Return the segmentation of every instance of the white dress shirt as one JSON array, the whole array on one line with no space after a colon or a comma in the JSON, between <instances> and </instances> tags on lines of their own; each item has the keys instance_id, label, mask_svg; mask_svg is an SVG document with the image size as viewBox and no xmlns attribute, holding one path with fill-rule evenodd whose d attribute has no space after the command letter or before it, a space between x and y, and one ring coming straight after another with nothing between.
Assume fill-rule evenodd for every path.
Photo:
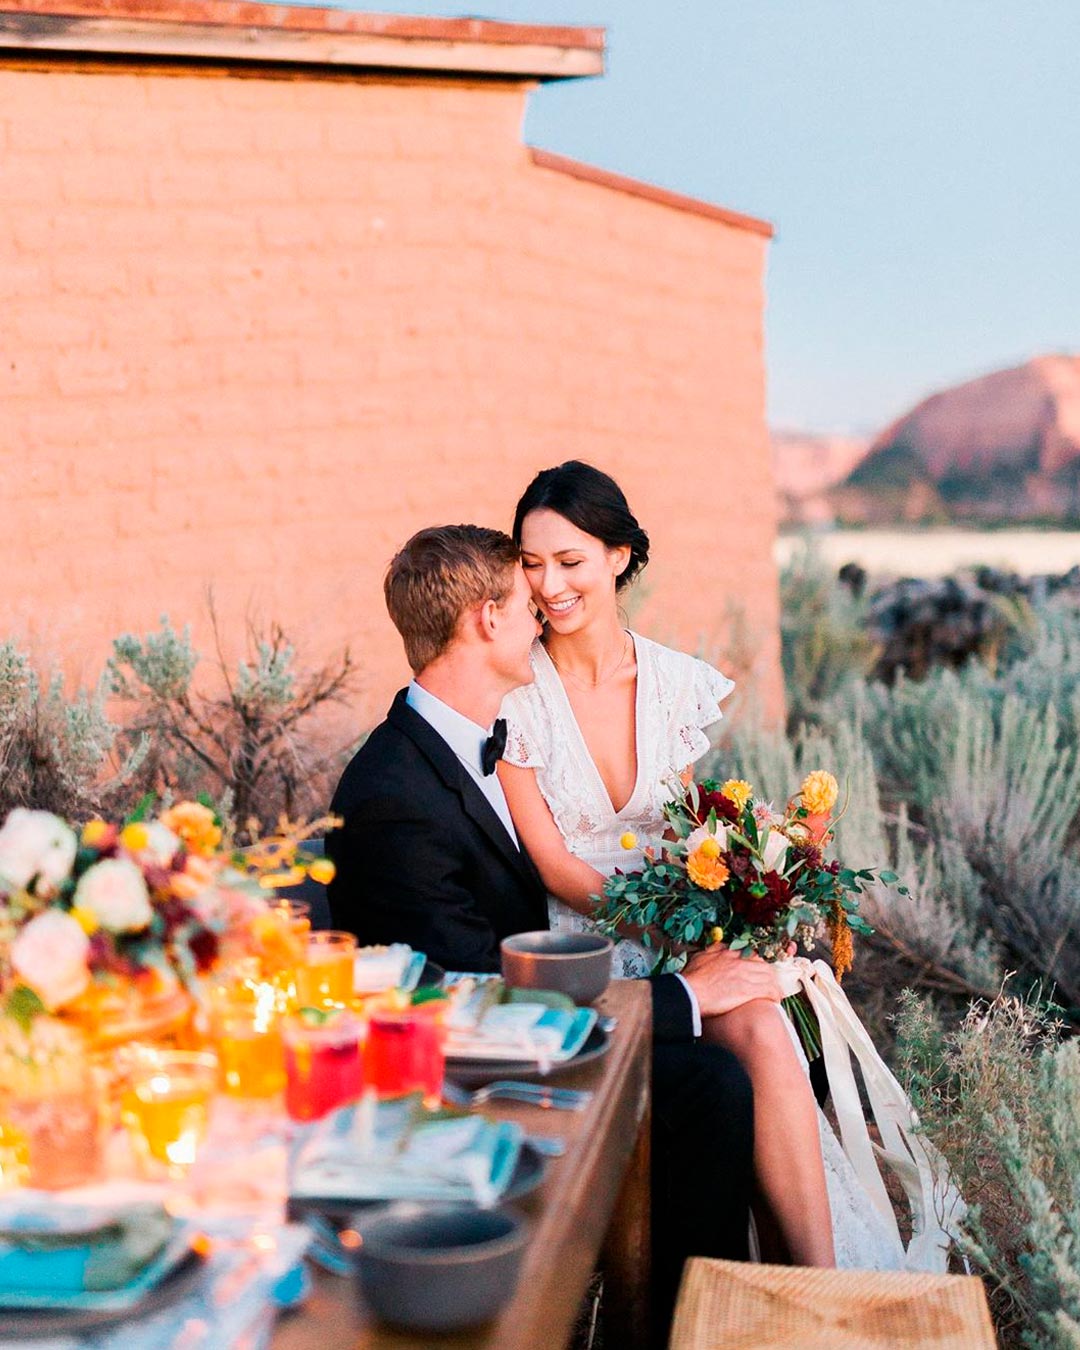
<instances>
[{"instance_id":1,"label":"white dress shirt","mask_svg":"<svg viewBox=\"0 0 1080 1350\"><path fill-rule=\"evenodd\" d=\"M496 772L485 776L482 766L482 749L491 731L473 722L419 685L414 680L409 685L406 697L407 704L430 725L435 732L444 740L470 774L506 829L516 848L520 846L503 790Z\"/></svg>"}]
</instances>

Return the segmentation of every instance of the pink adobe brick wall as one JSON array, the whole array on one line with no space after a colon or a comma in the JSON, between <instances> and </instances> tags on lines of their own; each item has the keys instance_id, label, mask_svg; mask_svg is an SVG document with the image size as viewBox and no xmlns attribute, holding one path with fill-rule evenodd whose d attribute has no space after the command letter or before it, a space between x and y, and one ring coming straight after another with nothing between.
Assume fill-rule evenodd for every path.
<instances>
[{"instance_id":1,"label":"pink adobe brick wall","mask_svg":"<svg viewBox=\"0 0 1080 1350\"><path fill-rule=\"evenodd\" d=\"M762 236L537 167L519 139L525 92L512 82L244 77L129 69L0 68L0 465L5 523L0 535L0 635L18 637L84 679L99 671L112 635L190 619L206 649L205 592L212 586L225 633L239 641L246 614L281 621L311 661L350 643L368 674L353 717L369 724L407 674L381 599L381 574L396 545L421 524L466 519L508 527L516 497L537 468L577 455L614 472L655 542L640 627L691 648L723 641L729 603L744 606L758 646L751 685L767 714L780 713L773 502L764 419Z\"/></svg>"}]
</instances>

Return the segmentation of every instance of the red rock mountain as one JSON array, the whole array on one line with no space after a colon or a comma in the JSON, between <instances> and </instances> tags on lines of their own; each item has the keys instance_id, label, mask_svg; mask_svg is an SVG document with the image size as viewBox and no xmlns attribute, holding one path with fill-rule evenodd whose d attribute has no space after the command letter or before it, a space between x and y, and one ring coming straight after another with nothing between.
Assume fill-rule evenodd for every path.
<instances>
[{"instance_id":1,"label":"red rock mountain","mask_svg":"<svg viewBox=\"0 0 1080 1350\"><path fill-rule=\"evenodd\" d=\"M771 437L773 470L781 511L781 519L786 523L820 524L831 522L834 513L828 497L829 490L842 483L867 453L870 445L868 438L822 435L774 430Z\"/></svg>"},{"instance_id":2,"label":"red rock mountain","mask_svg":"<svg viewBox=\"0 0 1080 1350\"><path fill-rule=\"evenodd\" d=\"M998 371L932 395L881 433L873 442L866 456L829 495L830 505L840 520L886 523L898 520L949 519L995 520L1072 519L1080 516L1080 356L1054 355L1034 358L1019 367Z\"/></svg>"}]
</instances>

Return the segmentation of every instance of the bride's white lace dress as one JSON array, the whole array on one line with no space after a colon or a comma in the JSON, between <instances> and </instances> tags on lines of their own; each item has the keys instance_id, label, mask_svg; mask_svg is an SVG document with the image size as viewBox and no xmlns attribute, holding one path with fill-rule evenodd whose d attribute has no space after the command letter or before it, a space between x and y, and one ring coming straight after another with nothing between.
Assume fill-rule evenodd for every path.
<instances>
[{"instance_id":1,"label":"bride's white lace dress","mask_svg":"<svg viewBox=\"0 0 1080 1350\"><path fill-rule=\"evenodd\" d=\"M510 764L535 769L538 785L569 850L604 874L639 867L645 846L661 847L666 826L662 808L677 792L681 773L711 748L705 728L722 718L719 705L735 684L705 662L632 633L637 664L636 719L637 777L629 800L617 811L588 750L559 675L541 642L535 642L532 654L534 684L517 689L505 699L502 710L509 729L504 757ZM818 1112L838 1265L845 1268L900 1269L906 1264L903 1248L877 1214L823 1113ZM655 956L637 943L625 940L616 944L612 973L618 978L638 978L650 973ZM549 896L550 924L555 931L579 931L593 927L589 919ZM636 835L637 847L626 851L619 842L627 831Z\"/></svg>"}]
</instances>

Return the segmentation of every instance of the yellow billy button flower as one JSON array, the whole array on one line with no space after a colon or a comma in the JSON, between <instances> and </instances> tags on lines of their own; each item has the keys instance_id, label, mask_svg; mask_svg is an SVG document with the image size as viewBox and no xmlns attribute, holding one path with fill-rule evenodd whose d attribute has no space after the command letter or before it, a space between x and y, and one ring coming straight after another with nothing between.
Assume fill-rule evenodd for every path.
<instances>
[{"instance_id":1,"label":"yellow billy button flower","mask_svg":"<svg viewBox=\"0 0 1080 1350\"><path fill-rule=\"evenodd\" d=\"M710 943L714 945L722 942L724 937L724 930L719 926L714 926L709 933Z\"/></svg>"},{"instance_id":2,"label":"yellow billy button flower","mask_svg":"<svg viewBox=\"0 0 1080 1350\"><path fill-rule=\"evenodd\" d=\"M744 780L727 780L721 787L720 792L722 796L733 802L737 809L741 812L754 793L750 784Z\"/></svg>"},{"instance_id":3,"label":"yellow billy button flower","mask_svg":"<svg viewBox=\"0 0 1080 1350\"><path fill-rule=\"evenodd\" d=\"M334 878L336 871L333 861L328 858L317 858L309 867L308 874L313 881L325 885L329 884Z\"/></svg>"},{"instance_id":4,"label":"yellow billy button flower","mask_svg":"<svg viewBox=\"0 0 1080 1350\"><path fill-rule=\"evenodd\" d=\"M636 848L638 842L636 834L631 831L625 831L620 838L620 845L623 850L632 850Z\"/></svg>"},{"instance_id":5,"label":"yellow billy button flower","mask_svg":"<svg viewBox=\"0 0 1080 1350\"><path fill-rule=\"evenodd\" d=\"M146 826L140 822L132 822L124 827L120 835L120 841L124 848L131 852L137 853L147 849L149 842L149 834Z\"/></svg>"},{"instance_id":6,"label":"yellow billy button flower","mask_svg":"<svg viewBox=\"0 0 1080 1350\"><path fill-rule=\"evenodd\" d=\"M99 927L99 922L94 912L84 906L73 906L70 912L71 917L77 922L87 936L92 936Z\"/></svg>"},{"instance_id":7,"label":"yellow billy button flower","mask_svg":"<svg viewBox=\"0 0 1080 1350\"><path fill-rule=\"evenodd\" d=\"M81 832L81 842L88 847L95 848L103 844L110 834L110 826L104 821L100 819L93 819L85 823Z\"/></svg>"},{"instance_id":8,"label":"yellow billy button flower","mask_svg":"<svg viewBox=\"0 0 1080 1350\"><path fill-rule=\"evenodd\" d=\"M721 850L719 842L716 838L710 836L702 841L698 850L703 857L714 859L719 857Z\"/></svg>"},{"instance_id":9,"label":"yellow billy button flower","mask_svg":"<svg viewBox=\"0 0 1080 1350\"><path fill-rule=\"evenodd\" d=\"M810 815L819 816L826 816L831 812L837 801L839 788L836 778L826 770L815 770L806 776L800 790L801 804Z\"/></svg>"}]
</instances>

